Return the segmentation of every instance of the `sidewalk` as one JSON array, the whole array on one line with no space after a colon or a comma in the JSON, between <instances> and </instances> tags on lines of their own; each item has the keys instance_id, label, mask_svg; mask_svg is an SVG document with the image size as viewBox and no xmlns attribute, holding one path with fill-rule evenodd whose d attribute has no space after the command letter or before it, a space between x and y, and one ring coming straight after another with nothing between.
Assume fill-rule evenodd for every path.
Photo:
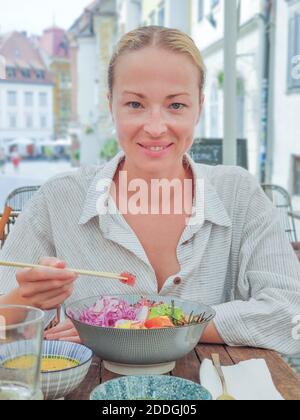
<instances>
[{"instance_id":1,"label":"sidewalk","mask_svg":"<svg viewBox=\"0 0 300 420\"><path fill-rule=\"evenodd\" d=\"M4 207L5 200L11 191L19 187L28 186L40 185L44 183L52 177L60 173L76 170L77 169L71 167L70 163L66 161L51 162L47 161L39 161L33 162L23 161L20 165L19 172L16 173L11 163L8 163L5 168L5 174L0 173L0 213Z\"/></svg>"}]
</instances>

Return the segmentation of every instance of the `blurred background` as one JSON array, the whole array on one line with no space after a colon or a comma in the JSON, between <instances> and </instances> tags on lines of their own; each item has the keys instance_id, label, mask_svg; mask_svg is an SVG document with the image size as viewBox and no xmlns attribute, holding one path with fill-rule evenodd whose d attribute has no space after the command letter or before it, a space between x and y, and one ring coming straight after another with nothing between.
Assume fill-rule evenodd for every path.
<instances>
[{"instance_id":1,"label":"blurred background","mask_svg":"<svg viewBox=\"0 0 300 420\"><path fill-rule=\"evenodd\" d=\"M228 111L228 102L236 112L234 135L238 139L236 163L245 167L262 183L279 185L289 192L295 210L300 209L300 144L298 120L300 116L300 0L96 0L91 3L87 0L49 0L45 3L38 0L0 0L1 11L0 20L0 208L4 206L5 197L15 188L25 185L39 185L54 174L84 165L99 164L113 157L119 150L107 103L107 67L115 44L124 33L142 25L159 25L181 29L192 37L203 54L207 68L206 101L201 121L195 133L195 143L192 153L195 160L211 164L223 163L223 147ZM226 47L230 51L235 43L235 93L226 103ZM236 13L226 15L226 5L236 4ZM226 18L228 27L236 28L236 33L226 38Z\"/></svg>"}]
</instances>

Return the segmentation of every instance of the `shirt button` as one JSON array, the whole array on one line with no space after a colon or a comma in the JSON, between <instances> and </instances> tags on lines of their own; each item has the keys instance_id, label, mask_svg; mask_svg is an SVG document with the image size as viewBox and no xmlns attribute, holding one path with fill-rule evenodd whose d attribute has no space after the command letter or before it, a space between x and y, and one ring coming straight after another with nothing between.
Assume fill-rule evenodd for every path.
<instances>
[{"instance_id":1,"label":"shirt button","mask_svg":"<svg viewBox=\"0 0 300 420\"><path fill-rule=\"evenodd\" d=\"M176 277L174 280L174 285L178 285L177 286L181 284L182 283L182 279L180 277Z\"/></svg>"}]
</instances>

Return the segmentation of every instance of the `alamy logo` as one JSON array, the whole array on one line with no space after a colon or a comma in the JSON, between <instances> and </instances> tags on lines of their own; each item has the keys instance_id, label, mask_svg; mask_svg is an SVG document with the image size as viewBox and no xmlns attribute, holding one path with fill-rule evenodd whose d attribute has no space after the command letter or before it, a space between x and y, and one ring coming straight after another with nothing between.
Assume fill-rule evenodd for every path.
<instances>
[{"instance_id":1,"label":"alamy logo","mask_svg":"<svg viewBox=\"0 0 300 420\"><path fill-rule=\"evenodd\" d=\"M169 180L167 179L151 179L151 186L144 179L133 179L128 184L127 171L120 171L119 176L118 200L119 208L115 206L114 201L112 197L117 197L117 188L115 183L109 179L103 179L98 182L96 189L99 196L96 205L98 215L103 216L108 214L115 215L120 211L122 215L186 215L186 225L192 226L204 224L204 203L205 197L204 186L204 179L197 179L194 184L189 178L182 181L178 179ZM195 193L195 198L191 209L193 190Z\"/></svg>"},{"instance_id":2,"label":"alamy logo","mask_svg":"<svg viewBox=\"0 0 300 420\"><path fill-rule=\"evenodd\" d=\"M300 80L300 55L299 55L292 57L292 78L295 80Z\"/></svg>"},{"instance_id":3,"label":"alamy logo","mask_svg":"<svg viewBox=\"0 0 300 420\"><path fill-rule=\"evenodd\" d=\"M0 317L0 341L6 339L6 322L5 317L1 316Z\"/></svg>"},{"instance_id":4,"label":"alamy logo","mask_svg":"<svg viewBox=\"0 0 300 420\"><path fill-rule=\"evenodd\" d=\"M6 60L4 56L0 55L0 81L2 78L2 80L6 79Z\"/></svg>"}]
</instances>

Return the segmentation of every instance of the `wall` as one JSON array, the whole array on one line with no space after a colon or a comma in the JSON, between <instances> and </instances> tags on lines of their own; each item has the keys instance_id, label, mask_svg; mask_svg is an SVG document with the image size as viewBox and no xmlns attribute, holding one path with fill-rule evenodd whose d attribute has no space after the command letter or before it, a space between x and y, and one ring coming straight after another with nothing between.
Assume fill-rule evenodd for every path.
<instances>
[{"instance_id":1,"label":"wall","mask_svg":"<svg viewBox=\"0 0 300 420\"><path fill-rule=\"evenodd\" d=\"M6 139L24 138L33 139L37 141L43 141L50 140L53 135L53 90L52 86L28 84L16 84L4 82L0 82L0 142ZM17 91L17 107L8 107L7 102L7 91ZM34 103L33 107L25 107L24 98L25 92L32 92L34 96ZM48 102L46 107L39 107L39 100L38 95L43 92L48 94ZM9 128L9 113L17 114L17 128ZM33 124L32 128L26 128L25 115L29 114L33 116ZM47 116L47 128L41 128L40 119L41 114Z\"/></svg>"},{"instance_id":2,"label":"wall","mask_svg":"<svg viewBox=\"0 0 300 420\"><path fill-rule=\"evenodd\" d=\"M272 182L282 186L287 189L292 193L293 191L293 166L292 155L300 156L299 116L300 114L300 92L290 94L287 92L288 46L288 29L289 9L287 3L282 0L278 1L277 18L276 45L275 70L275 118L274 122L275 126L274 154L273 178ZM298 2L299 11L300 13L300 2Z\"/></svg>"}]
</instances>

